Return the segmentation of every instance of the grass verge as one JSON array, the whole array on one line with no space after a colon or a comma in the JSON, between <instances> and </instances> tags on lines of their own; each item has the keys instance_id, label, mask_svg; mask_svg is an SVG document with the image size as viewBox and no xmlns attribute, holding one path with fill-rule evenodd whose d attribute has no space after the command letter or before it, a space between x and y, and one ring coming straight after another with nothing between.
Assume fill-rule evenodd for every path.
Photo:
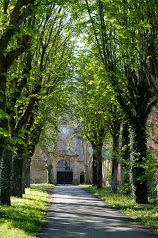
<instances>
[{"instance_id":1,"label":"grass verge","mask_svg":"<svg viewBox=\"0 0 158 238\"><path fill-rule=\"evenodd\" d=\"M11 199L12 205L11 207L1 206L0 207L0 237L3 238L9 238L7 237L16 238L35 238L37 233L39 232L42 227L43 227L44 223L45 212L48 205L48 190L49 188L53 188L53 185L50 185L45 184L41 185L32 185L30 189L26 189L26 193L23 197L23 199L12 197Z\"/></svg>"},{"instance_id":2,"label":"grass verge","mask_svg":"<svg viewBox=\"0 0 158 238\"><path fill-rule=\"evenodd\" d=\"M158 213L156 209L156 205L149 204L147 205L140 205L136 204L134 200L130 197L119 194L114 194L110 192L110 188L109 187L105 187L102 189L97 189L96 187L88 186L84 186L84 189L97 197L113 207L119 210L124 214L133 219L137 222L139 222L148 228L156 234L158 234Z\"/></svg>"}]
</instances>

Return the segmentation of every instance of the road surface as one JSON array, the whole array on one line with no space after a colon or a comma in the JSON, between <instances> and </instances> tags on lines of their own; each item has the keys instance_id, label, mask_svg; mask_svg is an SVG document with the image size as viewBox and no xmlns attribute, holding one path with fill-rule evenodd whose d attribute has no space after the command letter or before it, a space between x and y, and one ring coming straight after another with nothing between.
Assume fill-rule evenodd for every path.
<instances>
[{"instance_id":1,"label":"road surface","mask_svg":"<svg viewBox=\"0 0 158 238\"><path fill-rule=\"evenodd\" d=\"M64 186L58 186L54 189L52 191L50 195L51 197L51 204L49 208L47 213L45 225L43 230L39 237L42 238L154 238L158 237L153 234L144 228L140 226L134 222L130 219L123 215L118 211L112 208L92 195L85 191L79 186L68 185Z\"/></svg>"}]
</instances>

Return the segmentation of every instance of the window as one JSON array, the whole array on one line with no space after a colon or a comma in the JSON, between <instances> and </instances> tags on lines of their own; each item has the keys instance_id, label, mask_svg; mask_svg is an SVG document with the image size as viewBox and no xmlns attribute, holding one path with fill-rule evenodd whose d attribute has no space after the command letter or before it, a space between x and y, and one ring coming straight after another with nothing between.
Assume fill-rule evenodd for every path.
<instances>
[{"instance_id":1,"label":"window","mask_svg":"<svg viewBox=\"0 0 158 238\"><path fill-rule=\"evenodd\" d=\"M59 162L58 160L57 167L57 171L72 171L73 169L73 161L69 160L60 160Z\"/></svg>"}]
</instances>

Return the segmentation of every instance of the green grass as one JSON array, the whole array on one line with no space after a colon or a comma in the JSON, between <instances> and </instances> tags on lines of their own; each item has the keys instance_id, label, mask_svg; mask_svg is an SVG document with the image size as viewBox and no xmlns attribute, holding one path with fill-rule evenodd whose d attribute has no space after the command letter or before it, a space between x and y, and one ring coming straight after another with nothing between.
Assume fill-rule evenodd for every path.
<instances>
[{"instance_id":1,"label":"green grass","mask_svg":"<svg viewBox=\"0 0 158 238\"><path fill-rule=\"evenodd\" d=\"M102 189L98 189L95 187L89 186L85 186L84 189L95 195L97 197L115 208L119 210L124 214L133 219L137 222L139 222L144 225L152 231L157 234L158 234L158 213L156 209L156 205L151 204L145 205L140 205L136 204L134 200L130 197L119 194L112 194L109 187L105 187Z\"/></svg>"},{"instance_id":2,"label":"green grass","mask_svg":"<svg viewBox=\"0 0 158 238\"><path fill-rule=\"evenodd\" d=\"M23 199L11 197L12 207L0 206L0 237L3 238L35 238L37 233L38 233L43 226L44 224L45 211L46 211L48 204L48 189L53 187L53 185L47 185L45 184L41 185L32 185L30 189L26 189L26 193L23 197Z\"/></svg>"}]
</instances>

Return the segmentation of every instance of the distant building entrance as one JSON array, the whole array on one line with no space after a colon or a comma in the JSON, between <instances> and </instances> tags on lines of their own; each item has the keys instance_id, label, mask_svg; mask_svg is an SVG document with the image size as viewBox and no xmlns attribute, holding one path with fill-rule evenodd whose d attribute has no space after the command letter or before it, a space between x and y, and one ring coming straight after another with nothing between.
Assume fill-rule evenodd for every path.
<instances>
[{"instance_id":1,"label":"distant building entrance","mask_svg":"<svg viewBox=\"0 0 158 238\"><path fill-rule=\"evenodd\" d=\"M80 175L80 184L83 184L85 181L84 176L84 172L81 172Z\"/></svg>"},{"instance_id":2,"label":"distant building entrance","mask_svg":"<svg viewBox=\"0 0 158 238\"><path fill-rule=\"evenodd\" d=\"M59 162L58 160L57 167L57 184L72 184L73 178L73 161L69 160L60 160Z\"/></svg>"},{"instance_id":3,"label":"distant building entrance","mask_svg":"<svg viewBox=\"0 0 158 238\"><path fill-rule=\"evenodd\" d=\"M65 171L63 172L57 172L57 184L72 184L73 178L73 172L71 171Z\"/></svg>"}]
</instances>

